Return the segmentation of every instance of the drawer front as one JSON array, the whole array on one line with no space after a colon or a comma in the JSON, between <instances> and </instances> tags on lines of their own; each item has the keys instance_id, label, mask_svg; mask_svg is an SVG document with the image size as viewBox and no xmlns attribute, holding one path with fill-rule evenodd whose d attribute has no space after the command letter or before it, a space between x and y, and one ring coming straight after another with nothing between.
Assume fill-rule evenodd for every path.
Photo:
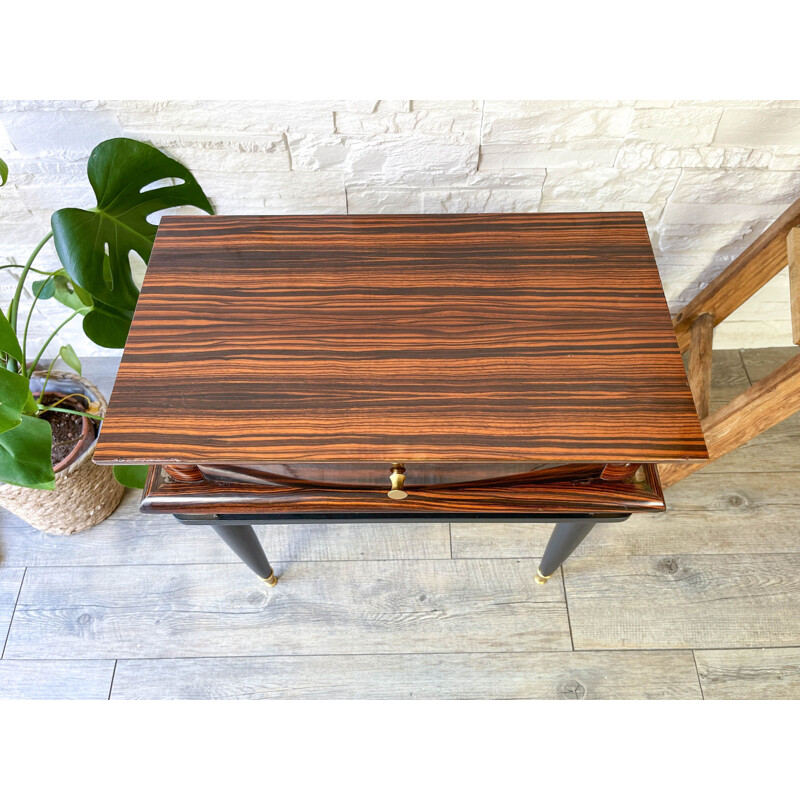
<instances>
[{"instance_id":1,"label":"drawer front","mask_svg":"<svg viewBox=\"0 0 800 800\"><path fill-rule=\"evenodd\" d=\"M393 473L401 473L405 490L424 487L502 485L577 480L584 480L600 476L605 465L546 462L493 462L471 463L443 462L362 462L356 463L285 463L234 465L197 465L205 478L216 482L251 483L282 486L363 489L391 489Z\"/></svg>"},{"instance_id":2,"label":"drawer front","mask_svg":"<svg viewBox=\"0 0 800 800\"><path fill-rule=\"evenodd\" d=\"M417 470L412 462L408 464L409 484L403 483L407 471L391 473L389 464L376 462L351 465L327 463L240 465L203 465L168 465L154 466L149 473L141 507L144 512L193 515L234 514L259 517L263 521L329 521L339 519L352 521L393 518L497 518L539 518L551 515L587 514L612 515L665 510L656 464L536 464L531 462L462 464L426 462Z\"/></svg>"}]
</instances>

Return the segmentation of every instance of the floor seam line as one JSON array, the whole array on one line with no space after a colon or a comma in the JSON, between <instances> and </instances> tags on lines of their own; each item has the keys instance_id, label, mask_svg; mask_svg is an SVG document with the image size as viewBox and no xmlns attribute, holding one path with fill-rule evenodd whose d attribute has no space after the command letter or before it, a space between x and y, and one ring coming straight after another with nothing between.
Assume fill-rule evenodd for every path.
<instances>
[{"instance_id":1,"label":"floor seam line","mask_svg":"<svg viewBox=\"0 0 800 800\"><path fill-rule=\"evenodd\" d=\"M485 558L452 558L446 556L442 557L375 559L364 559L308 560L272 559L270 563L291 564L329 564L427 562L476 561L486 561L490 560L501 561L535 560L537 556L530 557L524 556L502 556ZM29 569L86 569L128 567L133 568L144 567L225 566L242 565L241 561L236 560L228 562L160 562L135 564L127 563L105 564L46 564L34 565L24 568ZM9 568L23 568L4 564Z\"/></svg>"},{"instance_id":2,"label":"floor seam line","mask_svg":"<svg viewBox=\"0 0 800 800\"><path fill-rule=\"evenodd\" d=\"M514 650L426 651L344 653L298 653L231 655L146 656L96 657L43 657L27 658L17 656L9 659L5 659L6 663L18 662L29 663L52 661L65 662L104 662L115 661L114 671L119 662L206 660L247 660L281 658L333 658L417 656L491 656L518 655L523 656L585 654L648 654L687 653L692 652L692 647L672 647L670 648L611 648ZM780 649L800 649L799 646L708 648L709 649L749 650Z\"/></svg>"},{"instance_id":3,"label":"floor seam line","mask_svg":"<svg viewBox=\"0 0 800 800\"><path fill-rule=\"evenodd\" d=\"M118 660L115 658L114 662L110 684L107 698L106 699L110 701L113 688L114 679L115 677Z\"/></svg>"},{"instance_id":4,"label":"floor seam line","mask_svg":"<svg viewBox=\"0 0 800 800\"><path fill-rule=\"evenodd\" d=\"M12 611L6 636L5 637L2 653L0 653L0 660L4 659L6 650L15 616L19 600L27 572L27 567L24 567L22 576Z\"/></svg>"},{"instance_id":5,"label":"floor seam line","mask_svg":"<svg viewBox=\"0 0 800 800\"><path fill-rule=\"evenodd\" d=\"M572 651L575 652L575 648L574 639L568 602L563 563L560 568L562 582L562 586L564 594L564 602L566 611L569 630L571 644L572 646Z\"/></svg>"},{"instance_id":6,"label":"floor seam line","mask_svg":"<svg viewBox=\"0 0 800 800\"><path fill-rule=\"evenodd\" d=\"M698 666L694 649L692 649L692 656L697 676L698 685L700 690L702 700L705 700L704 692Z\"/></svg>"}]
</instances>

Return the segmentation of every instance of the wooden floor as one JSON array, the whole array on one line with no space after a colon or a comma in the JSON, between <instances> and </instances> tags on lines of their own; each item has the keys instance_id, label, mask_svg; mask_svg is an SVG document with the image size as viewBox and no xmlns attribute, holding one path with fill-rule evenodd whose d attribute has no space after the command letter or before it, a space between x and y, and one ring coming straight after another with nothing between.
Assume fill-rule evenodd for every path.
<instances>
[{"instance_id":1,"label":"wooden floor","mask_svg":"<svg viewBox=\"0 0 800 800\"><path fill-rule=\"evenodd\" d=\"M2 511L0 530L0 697L30 698L800 698L800 416L795 416L667 491L668 514L597 527L559 575L541 588L532 579L550 527L531 524L341 525L262 527L258 530L281 579L274 590L262 585L208 529L137 514L138 492L128 491L118 512L95 529L70 537L44 536ZM714 409L787 359L796 348L714 353ZM92 359L83 371L106 390L113 381L115 359Z\"/></svg>"}]
</instances>

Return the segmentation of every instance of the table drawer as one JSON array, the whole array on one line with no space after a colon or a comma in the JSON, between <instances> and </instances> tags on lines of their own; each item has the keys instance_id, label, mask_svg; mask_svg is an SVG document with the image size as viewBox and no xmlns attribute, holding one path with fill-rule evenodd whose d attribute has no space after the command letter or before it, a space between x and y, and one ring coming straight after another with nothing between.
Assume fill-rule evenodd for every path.
<instances>
[{"instance_id":1,"label":"table drawer","mask_svg":"<svg viewBox=\"0 0 800 800\"><path fill-rule=\"evenodd\" d=\"M307 519L317 520L407 518L497 518L573 514L616 514L661 511L665 509L655 464L625 465L554 464L521 471L519 466L531 467L531 462L480 464L425 463L429 471L408 469L412 483L397 485L391 480L390 465L376 462L372 472L372 465L284 464L287 474L234 465L171 465L155 466L150 470L140 509L148 513L205 514L253 514L276 520ZM437 477L441 482L420 483ZM327 474L321 471L325 466L332 469ZM301 469L314 466L318 471Z\"/></svg>"},{"instance_id":2,"label":"table drawer","mask_svg":"<svg viewBox=\"0 0 800 800\"><path fill-rule=\"evenodd\" d=\"M469 487L588 479L599 476L606 465L544 462L484 462L480 463L420 462L306 463L274 463L239 465L197 465L206 480L221 482L254 483L269 485L339 489L397 489L398 483L401 490L410 491L416 488L455 487Z\"/></svg>"}]
</instances>

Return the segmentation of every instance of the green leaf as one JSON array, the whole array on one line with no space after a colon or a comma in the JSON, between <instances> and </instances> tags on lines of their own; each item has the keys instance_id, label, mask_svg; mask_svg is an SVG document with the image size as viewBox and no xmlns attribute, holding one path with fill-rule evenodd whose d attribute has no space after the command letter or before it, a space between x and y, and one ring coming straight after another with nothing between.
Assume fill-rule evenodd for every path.
<instances>
[{"instance_id":1,"label":"green leaf","mask_svg":"<svg viewBox=\"0 0 800 800\"><path fill-rule=\"evenodd\" d=\"M10 430L19 425L29 397L31 394L28 380L20 374L4 369L0 369L0 433Z\"/></svg>"},{"instance_id":2,"label":"green leaf","mask_svg":"<svg viewBox=\"0 0 800 800\"><path fill-rule=\"evenodd\" d=\"M22 412L23 414L32 416L37 414L39 407L37 402L33 395L29 390Z\"/></svg>"},{"instance_id":3,"label":"green leaf","mask_svg":"<svg viewBox=\"0 0 800 800\"><path fill-rule=\"evenodd\" d=\"M149 259L157 227L146 220L150 214L171 208L190 205L213 214L210 202L189 170L150 145L126 138L117 138L102 142L92 151L87 168L89 180L97 197L97 207L91 210L69 208L56 211L51 219L57 253L71 279L103 304L122 310L134 310L138 296L138 290L133 280L129 252L136 251L146 263ZM178 185L147 188L150 184L170 178L183 181Z\"/></svg>"},{"instance_id":4,"label":"green leaf","mask_svg":"<svg viewBox=\"0 0 800 800\"><path fill-rule=\"evenodd\" d=\"M126 487L133 488L143 489L149 469L147 465L114 465L113 470L114 476L119 483Z\"/></svg>"},{"instance_id":5,"label":"green leaf","mask_svg":"<svg viewBox=\"0 0 800 800\"><path fill-rule=\"evenodd\" d=\"M91 310L93 305L91 296L71 282L65 272L57 273L53 278L54 288L54 292L53 297L64 305L85 315Z\"/></svg>"},{"instance_id":6,"label":"green leaf","mask_svg":"<svg viewBox=\"0 0 800 800\"><path fill-rule=\"evenodd\" d=\"M83 330L91 340L102 347L113 348L124 348L134 312L112 307L95 300L93 308L86 314L83 324Z\"/></svg>"},{"instance_id":7,"label":"green leaf","mask_svg":"<svg viewBox=\"0 0 800 800\"><path fill-rule=\"evenodd\" d=\"M32 281L32 288L34 295L40 299L49 299L53 297L55 292L55 282L51 276L42 280Z\"/></svg>"},{"instance_id":8,"label":"green leaf","mask_svg":"<svg viewBox=\"0 0 800 800\"><path fill-rule=\"evenodd\" d=\"M22 361L23 358L20 344L14 331L8 319L4 313L0 312L0 351L5 352L18 361Z\"/></svg>"},{"instance_id":9,"label":"green leaf","mask_svg":"<svg viewBox=\"0 0 800 800\"><path fill-rule=\"evenodd\" d=\"M24 487L50 490L55 488L55 477L51 462L52 434L50 423L38 417L23 416L19 425L12 429L0 434L0 481Z\"/></svg>"},{"instance_id":10,"label":"green leaf","mask_svg":"<svg viewBox=\"0 0 800 800\"><path fill-rule=\"evenodd\" d=\"M8 168L6 163L0 158L0 187L6 183L8 175Z\"/></svg>"},{"instance_id":11,"label":"green leaf","mask_svg":"<svg viewBox=\"0 0 800 800\"><path fill-rule=\"evenodd\" d=\"M81 375L81 363L79 358L70 344L68 344L61 347L59 352L60 356L65 363L79 375Z\"/></svg>"}]
</instances>

